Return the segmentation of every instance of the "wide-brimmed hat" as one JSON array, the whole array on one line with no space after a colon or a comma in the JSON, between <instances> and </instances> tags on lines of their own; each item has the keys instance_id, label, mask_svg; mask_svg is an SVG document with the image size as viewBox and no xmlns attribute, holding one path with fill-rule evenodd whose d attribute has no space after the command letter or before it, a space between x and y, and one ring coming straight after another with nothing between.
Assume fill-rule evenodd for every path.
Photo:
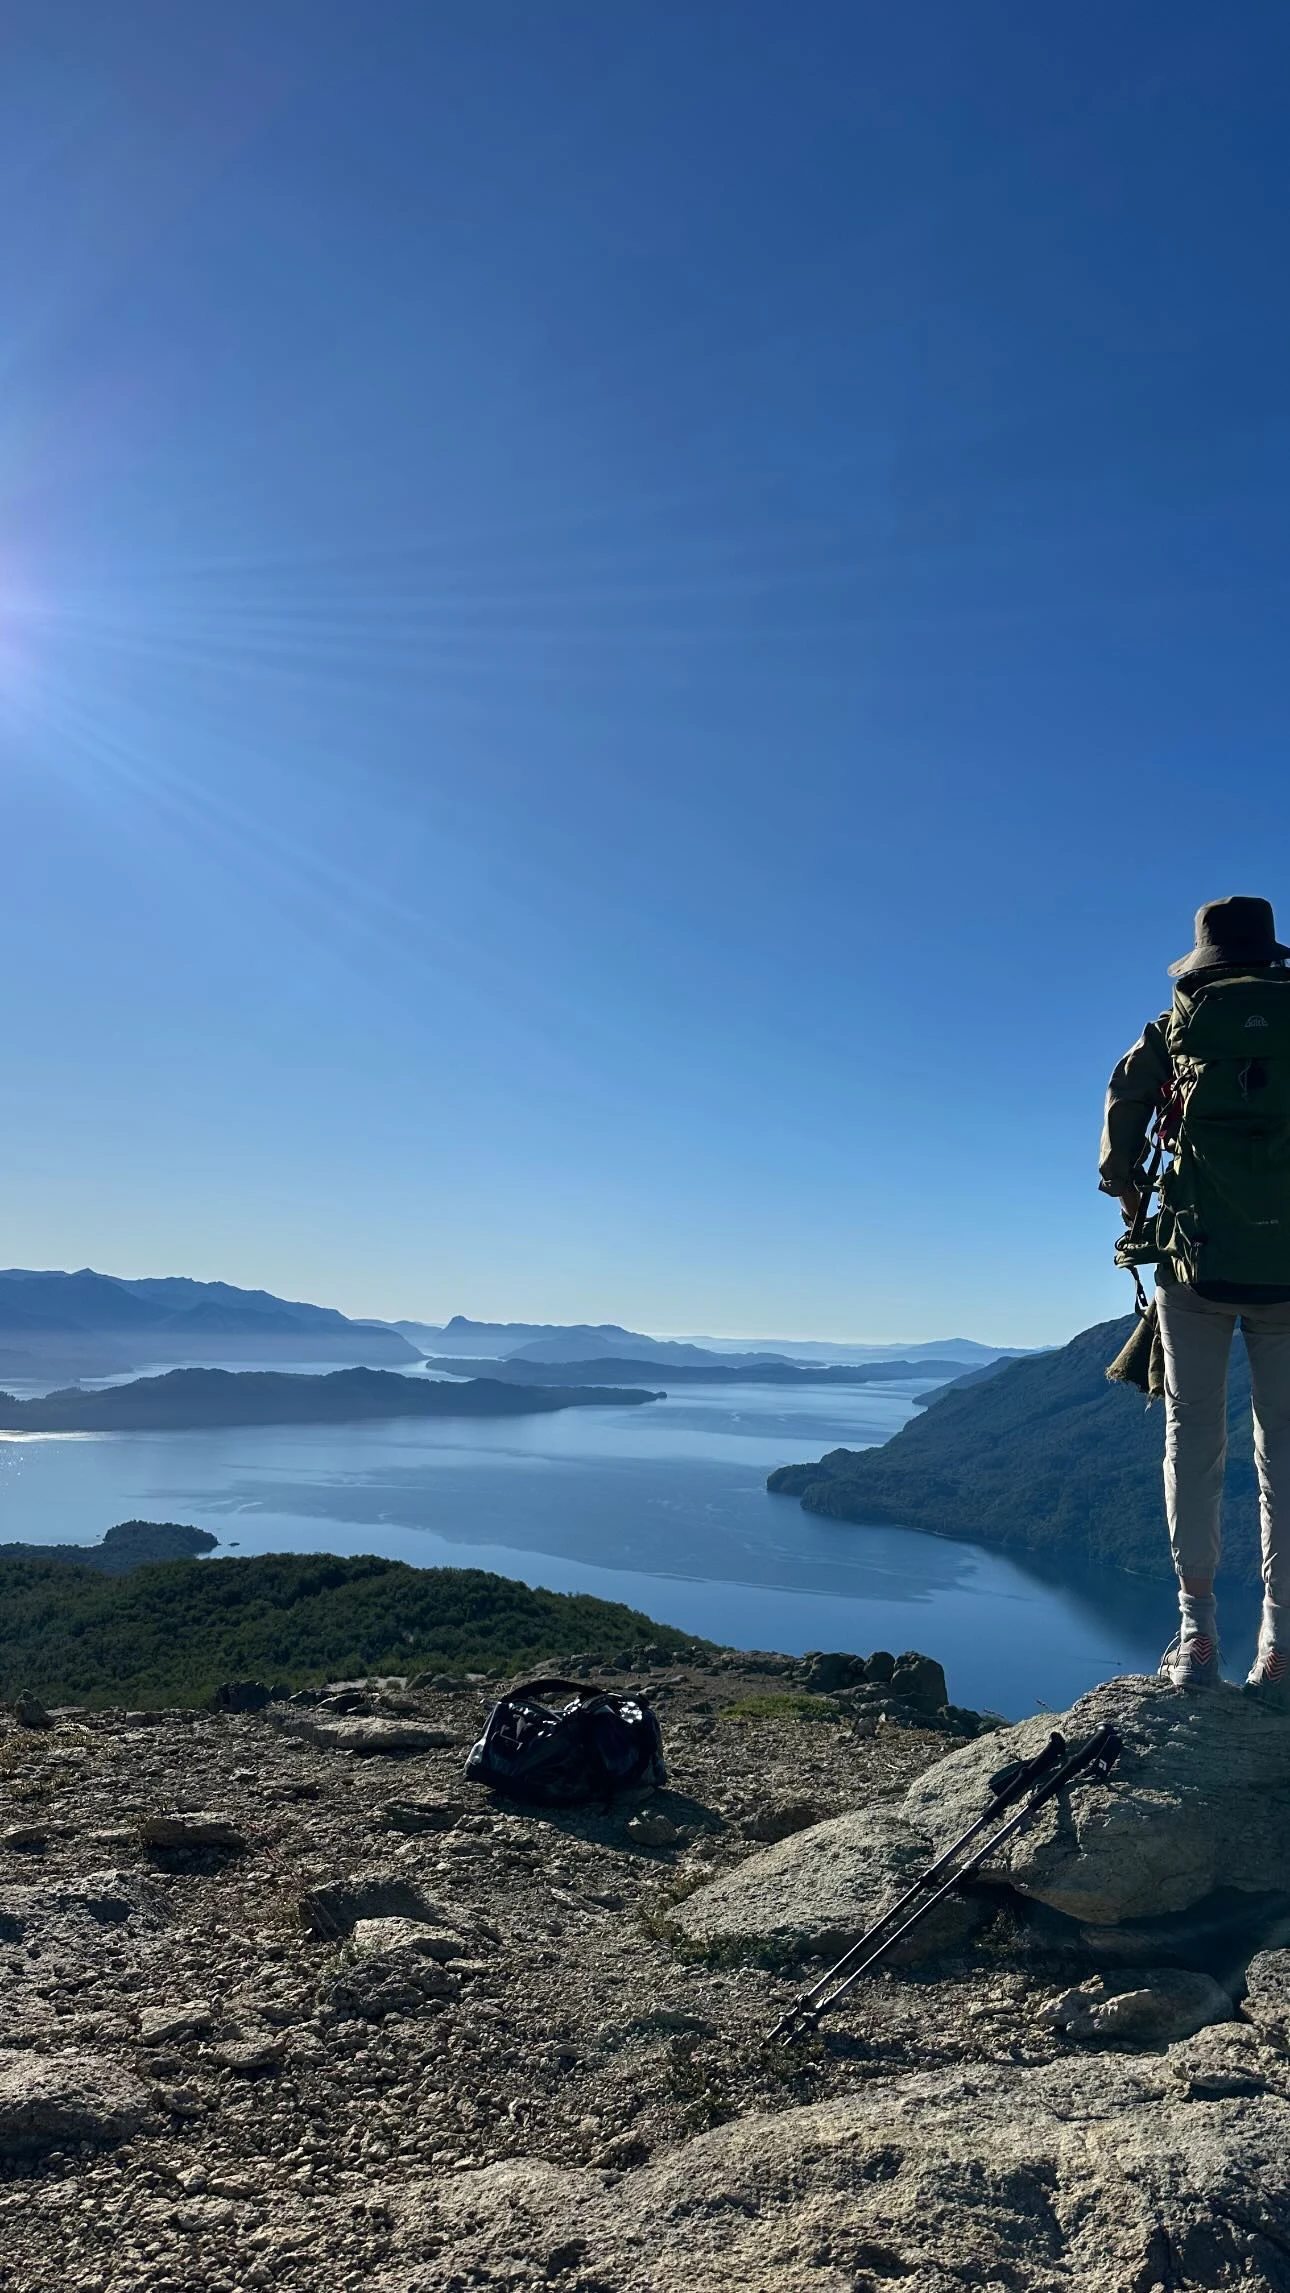
<instances>
[{"instance_id":1,"label":"wide-brimmed hat","mask_svg":"<svg viewBox=\"0 0 1290 2293\"><path fill-rule=\"evenodd\" d=\"M1168 967L1170 977L1221 966L1270 964L1290 957L1290 948L1276 940L1274 912L1270 903L1259 897L1232 896L1201 905L1195 916L1195 945L1191 951Z\"/></svg>"}]
</instances>

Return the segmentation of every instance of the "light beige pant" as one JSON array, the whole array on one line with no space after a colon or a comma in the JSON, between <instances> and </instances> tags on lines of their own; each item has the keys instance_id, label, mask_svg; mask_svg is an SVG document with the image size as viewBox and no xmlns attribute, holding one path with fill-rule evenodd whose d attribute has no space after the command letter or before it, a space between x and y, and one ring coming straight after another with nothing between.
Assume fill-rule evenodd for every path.
<instances>
[{"instance_id":1,"label":"light beige pant","mask_svg":"<svg viewBox=\"0 0 1290 2293\"><path fill-rule=\"evenodd\" d=\"M1221 1546L1220 1512L1227 1432L1226 1395L1230 1347L1238 1320L1245 1336L1252 1381L1255 1458L1259 1490L1264 1588L1273 1601L1290 1605L1290 1304L1241 1306L1208 1301L1183 1284L1159 1283L1155 1292L1165 1359L1166 1410L1165 1499L1173 1557L1180 1579L1211 1576L1218 1566Z\"/></svg>"}]
</instances>

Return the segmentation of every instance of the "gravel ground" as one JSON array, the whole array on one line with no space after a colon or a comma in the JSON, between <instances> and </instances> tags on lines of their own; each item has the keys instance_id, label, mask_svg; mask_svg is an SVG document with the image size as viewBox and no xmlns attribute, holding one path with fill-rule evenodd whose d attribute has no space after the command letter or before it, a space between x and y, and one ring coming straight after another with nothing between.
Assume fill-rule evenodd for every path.
<instances>
[{"instance_id":1,"label":"gravel ground","mask_svg":"<svg viewBox=\"0 0 1290 2293\"><path fill-rule=\"evenodd\" d=\"M49 1728L0 1722L0 2287L223 2293L266 2285L341 2293L369 2285L386 2265L401 2191L496 2160L525 2158L628 2172L723 2120L809 2101L940 2062L1047 2060L1059 2043L1030 2011L1052 1976L992 1929L968 1961L871 1983L828 2038L791 2055L762 2041L798 1983L771 1969L688 1961L668 1938L668 1904L772 1837L876 1799L892 1799L953 1744L928 1727L882 1724L822 1697L785 1696L793 1668L766 1659L648 1673L672 1772L668 1789L573 1814L521 1811L461 1782L462 1758L494 1692L482 1684L341 1694L339 1704L449 1737L438 1750L366 1755L306 1739L260 1714L59 1712ZM426 1950L389 1925L347 1934L356 1918L404 1918L411 1903Z\"/></svg>"}]
</instances>

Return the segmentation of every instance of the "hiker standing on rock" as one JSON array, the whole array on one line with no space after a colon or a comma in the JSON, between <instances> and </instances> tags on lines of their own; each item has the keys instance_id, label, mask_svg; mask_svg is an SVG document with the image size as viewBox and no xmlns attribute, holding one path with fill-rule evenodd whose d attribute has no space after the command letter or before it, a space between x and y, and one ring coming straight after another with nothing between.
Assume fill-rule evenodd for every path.
<instances>
[{"instance_id":1,"label":"hiker standing on rock","mask_svg":"<svg viewBox=\"0 0 1290 2293\"><path fill-rule=\"evenodd\" d=\"M1160 1673L1178 1687L1203 1688L1222 1677L1213 1582L1221 1551L1220 1511L1227 1436L1227 1372L1233 1334L1239 1320L1249 1354L1262 1543L1263 1608L1257 1653L1246 1687L1262 1700L1290 1711L1290 973L1268 901L1232 896L1199 908L1192 951L1168 968L1176 984L1171 1008L1150 1024L1111 1075L1101 1147L1101 1189L1118 1198L1131 1232L1121 1241L1122 1264L1156 1263L1155 1313L1162 1350L1166 1429L1164 1480L1169 1533L1180 1587L1181 1629L1161 1660ZM1154 1129L1168 1154L1156 1217L1148 1217L1150 1177L1144 1158Z\"/></svg>"}]
</instances>

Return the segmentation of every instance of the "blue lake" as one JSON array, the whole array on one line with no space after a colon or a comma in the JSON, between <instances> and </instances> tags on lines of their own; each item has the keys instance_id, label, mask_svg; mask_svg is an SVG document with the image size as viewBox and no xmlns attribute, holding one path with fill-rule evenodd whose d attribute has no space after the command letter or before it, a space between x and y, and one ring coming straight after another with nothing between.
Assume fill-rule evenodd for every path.
<instances>
[{"instance_id":1,"label":"blue lake","mask_svg":"<svg viewBox=\"0 0 1290 2293\"><path fill-rule=\"evenodd\" d=\"M771 1466L885 1440L912 1414L920 1385L869 1388L686 1387L657 1403L500 1420L421 1420L329 1428L267 1428L155 1435L0 1437L0 1541L93 1542L113 1522L132 1517L193 1522L239 1553L293 1550L375 1553L419 1564L478 1566L554 1589L592 1591L704 1636L750 1648L924 1649L944 1662L953 1700L1019 1717L1042 1703L1059 1709L1103 1676L1153 1668L1173 1626L1171 1588L1107 1572L1080 1577L912 1531L827 1522L764 1490Z\"/></svg>"}]
</instances>

